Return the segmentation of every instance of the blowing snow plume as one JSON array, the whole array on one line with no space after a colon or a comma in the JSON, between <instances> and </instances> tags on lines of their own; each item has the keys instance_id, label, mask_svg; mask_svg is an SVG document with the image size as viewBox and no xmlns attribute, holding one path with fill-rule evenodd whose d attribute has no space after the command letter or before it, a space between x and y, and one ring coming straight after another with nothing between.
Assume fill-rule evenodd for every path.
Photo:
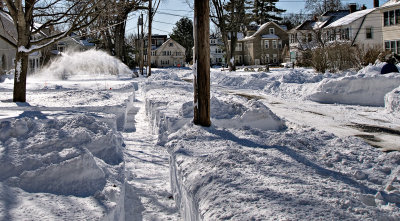
<instances>
[{"instance_id":1,"label":"blowing snow plume","mask_svg":"<svg viewBox=\"0 0 400 221\"><path fill-rule=\"evenodd\" d=\"M90 76L90 78L97 77L112 75L118 75L127 74L132 75L132 71L124 64L119 60L102 51L94 50L89 50L82 52L72 52L62 53L60 57L53 61L48 66L38 73L38 76L49 78L60 79L65 80L70 79L73 77L83 78L86 76Z\"/></svg>"}]
</instances>

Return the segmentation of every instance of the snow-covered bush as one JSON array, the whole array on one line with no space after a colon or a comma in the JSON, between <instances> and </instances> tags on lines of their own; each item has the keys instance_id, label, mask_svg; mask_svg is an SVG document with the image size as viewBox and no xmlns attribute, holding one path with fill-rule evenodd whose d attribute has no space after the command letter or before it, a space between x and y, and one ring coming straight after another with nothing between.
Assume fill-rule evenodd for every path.
<instances>
[{"instance_id":1,"label":"snow-covered bush","mask_svg":"<svg viewBox=\"0 0 400 221\"><path fill-rule=\"evenodd\" d=\"M392 91L386 94L385 99L385 107L387 111L392 112L400 112L400 86Z\"/></svg>"}]
</instances>

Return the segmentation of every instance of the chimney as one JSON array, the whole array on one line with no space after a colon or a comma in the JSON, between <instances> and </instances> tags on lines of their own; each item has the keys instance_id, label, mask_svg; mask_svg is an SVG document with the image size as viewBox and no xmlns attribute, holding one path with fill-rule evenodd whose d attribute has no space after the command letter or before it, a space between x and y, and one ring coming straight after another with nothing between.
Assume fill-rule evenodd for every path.
<instances>
[{"instance_id":1,"label":"chimney","mask_svg":"<svg viewBox=\"0 0 400 221\"><path fill-rule=\"evenodd\" d=\"M366 10L367 8L364 3L361 8L361 10Z\"/></svg>"},{"instance_id":2,"label":"chimney","mask_svg":"<svg viewBox=\"0 0 400 221\"><path fill-rule=\"evenodd\" d=\"M379 0L374 0L373 5L374 9L375 8L379 7Z\"/></svg>"},{"instance_id":3,"label":"chimney","mask_svg":"<svg viewBox=\"0 0 400 221\"><path fill-rule=\"evenodd\" d=\"M353 13L357 11L356 7L357 9L357 7L356 3L349 3L349 9L350 13Z\"/></svg>"}]
</instances>

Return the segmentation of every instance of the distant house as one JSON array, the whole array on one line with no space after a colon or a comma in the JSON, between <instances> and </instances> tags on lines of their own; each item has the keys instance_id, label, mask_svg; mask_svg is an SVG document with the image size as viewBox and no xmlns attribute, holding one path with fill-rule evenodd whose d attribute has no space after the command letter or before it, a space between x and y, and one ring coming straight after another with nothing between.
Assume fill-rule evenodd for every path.
<instances>
[{"instance_id":1,"label":"distant house","mask_svg":"<svg viewBox=\"0 0 400 221\"><path fill-rule=\"evenodd\" d=\"M178 43L172 39L167 39L167 40L157 47L159 41L155 41L156 45L152 45L151 58L151 64L156 67L175 67L179 66L181 67L185 66L185 48ZM147 55L145 55L144 58L145 64L147 64Z\"/></svg>"},{"instance_id":2,"label":"distant house","mask_svg":"<svg viewBox=\"0 0 400 221\"><path fill-rule=\"evenodd\" d=\"M382 16L380 20L383 25L382 30L382 36L384 48L391 51L396 54L400 55L400 0L391 0L379 7L379 10Z\"/></svg>"},{"instance_id":3,"label":"distant house","mask_svg":"<svg viewBox=\"0 0 400 221\"><path fill-rule=\"evenodd\" d=\"M56 54L68 51L68 50L75 51L84 51L92 49L96 47L97 46L88 39L80 36L74 33L73 33L68 36L64 38L59 41L53 46L53 50L52 52Z\"/></svg>"},{"instance_id":4,"label":"distant house","mask_svg":"<svg viewBox=\"0 0 400 221\"><path fill-rule=\"evenodd\" d=\"M210 38L210 64L211 66L216 65L221 65L225 63L224 58L224 51L222 50L223 46L223 43L221 38L216 35L211 35Z\"/></svg>"},{"instance_id":5,"label":"distant house","mask_svg":"<svg viewBox=\"0 0 400 221\"><path fill-rule=\"evenodd\" d=\"M14 23L11 17L7 14L3 12L0 12L0 35L2 36L0 39L0 74L2 74L10 70L15 68L15 64L14 64L16 53L16 48L17 31L14 25Z\"/></svg>"},{"instance_id":6,"label":"distant house","mask_svg":"<svg viewBox=\"0 0 400 221\"><path fill-rule=\"evenodd\" d=\"M268 22L258 27L254 26L247 27L246 37L237 41L235 51L234 50L235 61L237 65L254 65L277 64L282 63L288 51L284 50L289 48L288 47L289 42L286 28L277 24L274 22Z\"/></svg>"},{"instance_id":7,"label":"distant house","mask_svg":"<svg viewBox=\"0 0 400 221\"><path fill-rule=\"evenodd\" d=\"M323 14L320 17L316 17L312 20L308 20L304 22L300 25L289 31L290 47L290 61L295 62L299 61L303 59L304 52L315 47L319 44L324 43L328 41L333 40L336 35L334 31L323 29L326 27L349 14L350 14L350 10L340 10L336 11L328 11Z\"/></svg>"},{"instance_id":8,"label":"distant house","mask_svg":"<svg viewBox=\"0 0 400 221\"><path fill-rule=\"evenodd\" d=\"M366 9L350 13L350 14L341 18L325 27L326 31L331 33L329 40L334 41L348 42L352 45L357 45L364 48L372 48L381 47L382 43L382 22L381 15L380 11L375 8L370 9Z\"/></svg>"},{"instance_id":9,"label":"distant house","mask_svg":"<svg viewBox=\"0 0 400 221\"><path fill-rule=\"evenodd\" d=\"M9 15L5 13L0 11L0 34L3 38L0 38L0 55L1 59L0 70L0 74L11 70L15 68L15 64L16 48L18 35L17 30L12 19ZM39 70L42 65L44 61L43 55L43 51L37 51L30 54L29 53L28 74L33 73L38 70ZM41 32L31 37L35 41L39 36L48 35L43 30ZM33 26L38 27L41 25L36 23Z\"/></svg>"}]
</instances>

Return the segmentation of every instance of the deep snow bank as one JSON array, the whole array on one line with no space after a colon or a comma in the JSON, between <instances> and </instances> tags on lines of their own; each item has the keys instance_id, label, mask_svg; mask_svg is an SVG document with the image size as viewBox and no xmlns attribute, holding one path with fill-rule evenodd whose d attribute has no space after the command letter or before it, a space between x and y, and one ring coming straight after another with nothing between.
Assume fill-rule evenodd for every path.
<instances>
[{"instance_id":1,"label":"deep snow bank","mask_svg":"<svg viewBox=\"0 0 400 221\"><path fill-rule=\"evenodd\" d=\"M12 186L19 187L28 192L42 192L62 195L89 196L102 191L106 185L108 175L104 167L115 167L120 169L119 165L123 160L122 149L122 138L104 123L97 121L92 117L81 115L70 119L58 120L35 120L28 118L23 118L10 121L1 121L0 126L0 181Z\"/></svg>"},{"instance_id":2,"label":"deep snow bank","mask_svg":"<svg viewBox=\"0 0 400 221\"><path fill-rule=\"evenodd\" d=\"M146 110L155 133L162 133L162 139L170 154L171 183L174 196L184 220L266 220L287 219L291 220L320 219L334 220L339 219L376 219L393 220L400 215L398 208L400 184L397 179L399 171L398 152L385 154L356 138L341 139L329 133L309 128L291 129L283 131L271 131L249 126L224 127L217 124L219 118L245 124L247 121L238 121L239 117L252 108L257 108L257 102L247 102L241 98L213 91L214 116L212 128L197 127L191 123L192 97L191 85L181 81L168 79L168 73L163 73L162 81L151 81L142 86L146 89Z\"/></svg>"},{"instance_id":3,"label":"deep snow bank","mask_svg":"<svg viewBox=\"0 0 400 221\"><path fill-rule=\"evenodd\" d=\"M355 105L376 106L385 106L385 95L400 85L400 75L397 73L393 73L385 75L381 75L379 72L380 68L375 66L368 66L354 75L347 76L336 79L325 79L316 87L315 91L308 96L308 99L322 103L335 103Z\"/></svg>"}]
</instances>

